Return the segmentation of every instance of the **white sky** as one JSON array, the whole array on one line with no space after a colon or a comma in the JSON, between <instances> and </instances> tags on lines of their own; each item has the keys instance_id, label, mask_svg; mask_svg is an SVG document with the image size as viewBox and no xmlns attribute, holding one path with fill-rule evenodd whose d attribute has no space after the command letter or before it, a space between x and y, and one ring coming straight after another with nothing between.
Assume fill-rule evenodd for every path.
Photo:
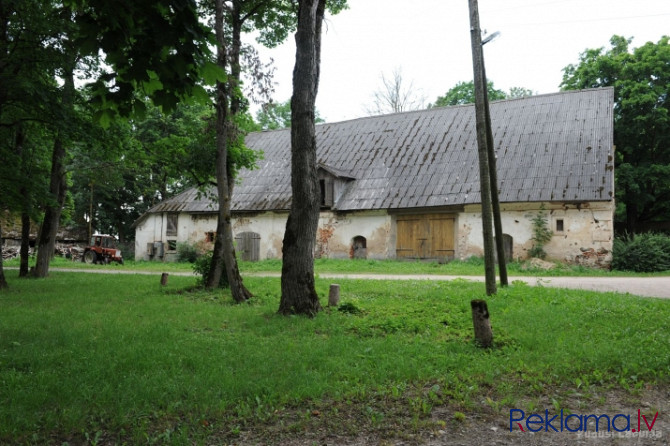
<instances>
[{"instance_id":1,"label":"white sky","mask_svg":"<svg viewBox=\"0 0 670 446\"><path fill-rule=\"evenodd\" d=\"M380 88L382 71L389 78L395 68L401 68L404 82L411 82L419 94L431 102L459 82L472 80L472 69L468 0L349 0L349 9L326 19L322 44L321 80L316 105L322 117L329 123L368 115L365 107L370 107L373 92ZM538 94L557 92L562 79L562 70L566 65L577 62L580 53L588 48L609 47L609 38L615 34L634 38L632 46L637 47L648 41L658 42L661 36L670 34L670 0L479 0L481 28L490 34L498 30L502 35L485 46L485 64L488 79L494 82L496 88L507 91L512 87L525 87ZM277 68L275 102L290 99L295 50L294 37L290 36L285 44L274 50L259 48L264 59L273 57Z\"/></svg>"}]
</instances>

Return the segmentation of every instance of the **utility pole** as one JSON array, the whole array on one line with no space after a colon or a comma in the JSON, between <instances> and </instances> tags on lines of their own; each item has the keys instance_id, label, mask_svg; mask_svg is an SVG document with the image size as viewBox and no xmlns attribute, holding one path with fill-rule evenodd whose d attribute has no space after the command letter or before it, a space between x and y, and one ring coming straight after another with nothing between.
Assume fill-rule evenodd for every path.
<instances>
[{"instance_id":1,"label":"utility pole","mask_svg":"<svg viewBox=\"0 0 670 446\"><path fill-rule=\"evenodd\" d=\"M486 108L487 104L486 82L484 78L484 72L482 44L477 0L469 0L471 35L475 97L476 128L480 177L480 188L483 234L485 266L486 295L496 294L496 285L493 234L492 230L493 222L489 163Z\"/></svg>"},{"instance_id":2,"label":"utility pole","mask_svg":"<svg viewBox=\"0 0 670 446\"><path fill-rule=\"evenodd\" d=\"M481 67L483 82L485 86L484 91L485 99L484 99L486 119L487 143L487 149L489 169L489 174L495 235L495 241L499 270L500 282L503 287L508 286L508 277L507 273L503 234L499 198L497 174L497 163L495 153L492 131L486 74L482 47L481 52ZM482 44L482 46L497 36L498 31L487 38Z\"/></svg>"}]
</instances>

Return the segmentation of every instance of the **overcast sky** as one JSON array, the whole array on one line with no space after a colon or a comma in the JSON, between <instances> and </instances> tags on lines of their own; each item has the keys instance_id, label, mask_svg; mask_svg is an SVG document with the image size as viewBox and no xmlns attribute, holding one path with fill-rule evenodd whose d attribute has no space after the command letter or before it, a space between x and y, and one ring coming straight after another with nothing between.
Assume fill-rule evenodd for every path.
<instances>
[{"instance_id":1,"label":"overcast sky","mask_svg":"<svg viewBox=\"0 0 670 446\"><path fill-rule=\"evenodd\" d=\"M349 9L327 19L323 37L321 79L316 107L327 123L367 116L374 91L380 88L382 72L389 77L394 69L401 69L405 83L412 83L418 94L432 102L460 81L472 81L472 64L467 0L349 0ZM502 35L485 46L485 62L488 79L494 82L496 88L507 91L512 87L525 87L539 94L557 92L562 79L562 70L566 65L577 62L580 53L587 48L609 47L609 38L615 34L634 38L633 47L638 47L649 41L658 42L661 36L670 34L670 0L479 0L481 28L490 34L498 30ZM275 101L284 101L291 97L291 79L295 54L294 37L290 36L289 41L275 50L261 49L264 58L273 57L277 69Z\"/></svg>"}]
</instances>

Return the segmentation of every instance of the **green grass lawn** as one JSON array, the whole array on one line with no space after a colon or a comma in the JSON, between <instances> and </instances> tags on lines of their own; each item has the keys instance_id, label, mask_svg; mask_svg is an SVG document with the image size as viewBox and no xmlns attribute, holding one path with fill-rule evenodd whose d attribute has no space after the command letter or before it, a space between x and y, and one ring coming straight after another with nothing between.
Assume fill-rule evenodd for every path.
<instances>
[{"instance_id":1,"label":"green grass lawn","mask_svg":"<svg viewBox=\"0 0 670 446\"><path fill-rule=\"evenodd\" d=\"M7 271L10 288L0 293L0 443L21 444L103 443L152 444L232 443L240 433L252 428L271 438L305 431L312 418L320 416L348 434L382 425L397 432L422 428L436 408L449 408L455 418L475 410L482 398L498 410L520 406L550 395L560 406L562 396L577 391L586 398L604 389L624 389L631 392L650 386L667 386L670 379L670 334L666 328L670 315L670 301L613 294L514 285L488 299L496 345L489 351L474 346L469 300L484 296L484 285L460 280L450 282L406 281L401 282L338 280L342 288L342 312L328 307L314 319L278 316L279 279L250 277L244 281L255 295L250 304L234 305L226 291L210 293L193 289L195 278L171 276L167 287L160 289L159 277L52 272L46 280L18 279L16 271ZM325 305L329 282L317 279L317 289Z\"/></svg>"}]
</instances>

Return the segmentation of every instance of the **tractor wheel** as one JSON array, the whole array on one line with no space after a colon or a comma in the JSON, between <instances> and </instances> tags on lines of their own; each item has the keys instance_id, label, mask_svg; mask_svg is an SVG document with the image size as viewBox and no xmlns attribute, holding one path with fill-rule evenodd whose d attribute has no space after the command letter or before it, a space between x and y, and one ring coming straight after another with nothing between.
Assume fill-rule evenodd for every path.
<instances>
[{"instance_id":1,"label":"tractor wheel","mask_svg":"<svg viewBox=\"0 0 670 446\"><path fill-rule=\"evenodd\" d=\"M97 255L95 251L87 251L84 255L84 259L85 263L89 264L93 264L97 262Z\"/></svg>"}]
</instances>

